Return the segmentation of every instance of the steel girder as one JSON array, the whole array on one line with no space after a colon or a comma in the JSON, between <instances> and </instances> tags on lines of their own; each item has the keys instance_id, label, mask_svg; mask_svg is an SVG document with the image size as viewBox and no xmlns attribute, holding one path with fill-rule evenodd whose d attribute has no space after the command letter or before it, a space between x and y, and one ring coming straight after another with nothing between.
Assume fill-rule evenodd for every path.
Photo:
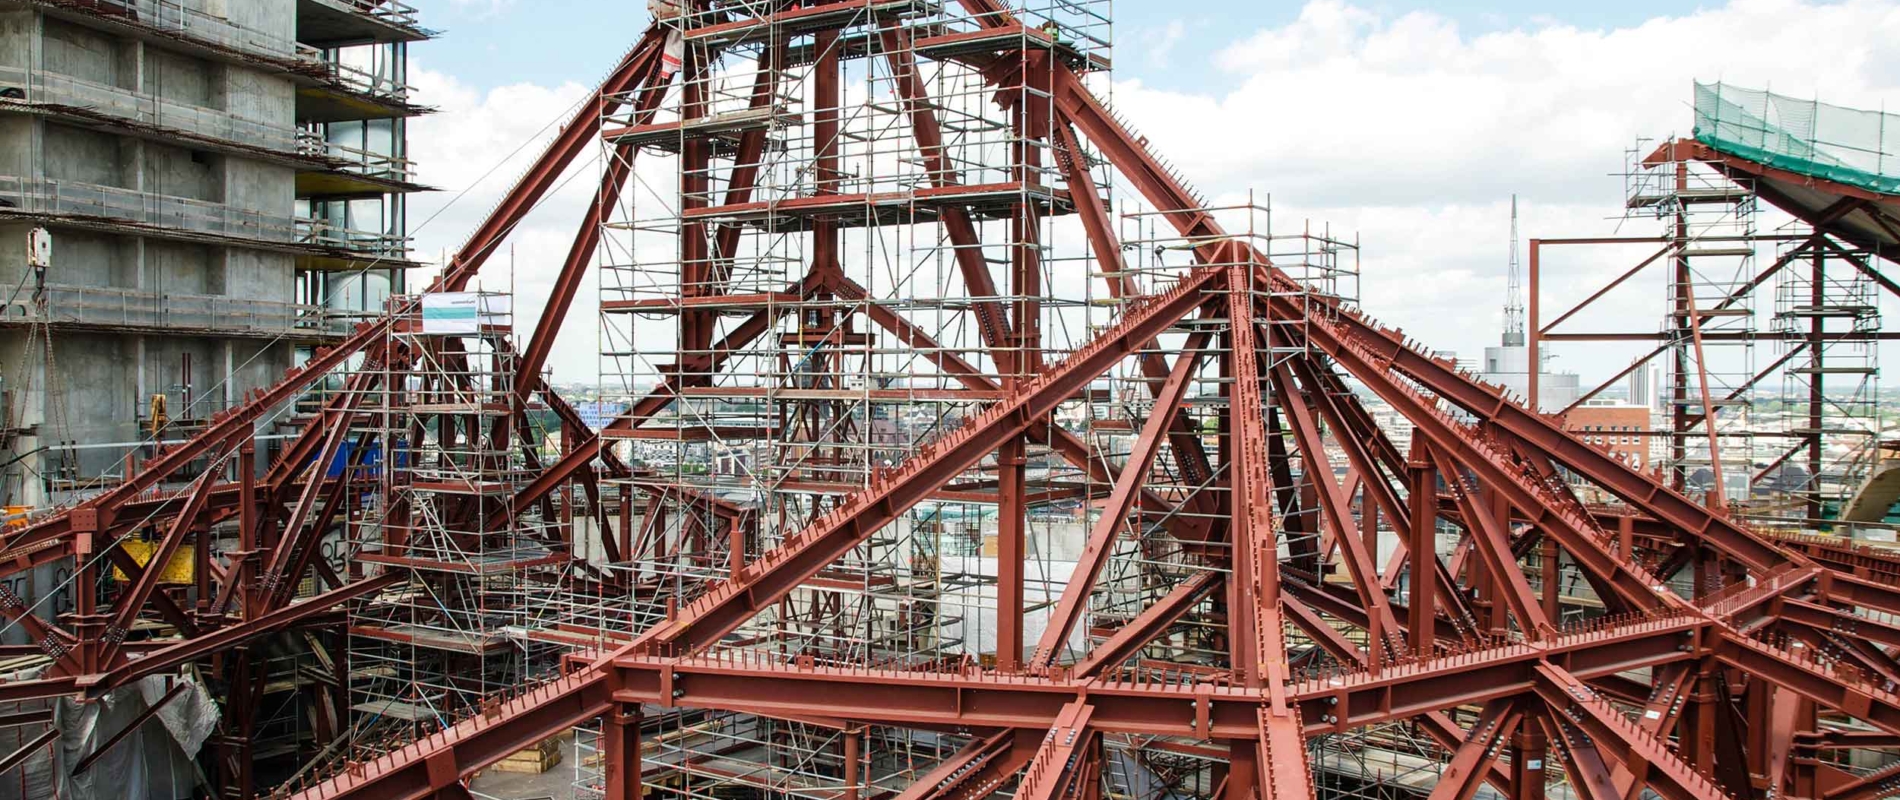
<instances>
[{"instance_id":1,"label":"steel girder","mask_svg":"<svg viewBox=\"0 0 1900 800\"><path fill-rule=\"evenodd\" d=\"M1051 797L1083 794L1092 760L1078 757L1102 731L1183 736L1231 743L1230 794L1288 796L1308 791L1304 738L1409 718L1456 752L1439 795L1465 799L1481 778L1531 798L1527 778L1504 778L1497 751L1504 739L1548 732L1584 796L1625 799L1647 785L1670 799L1723 794L1666 736L1689 700L1714 694L1706 663L1723 662L1812 702L1900 735L1900 703L1877 681L1831 659L1806 658L1761 638L1769 633L1854 634L1885 644L1900 642L1891 625L1853 610L1900 610L1900 589L1872 576L1900 576L1900 558L1816 541L1775 541L1656 483L1330 298L1314 296L1236 240L1066 66L1043 64L1052 114L1052 146L1113 296L1134 301L1121 324L1039 378L1010 386L937 346L900 316L869 303L865 315L992 403L984 414L699 598L621 650L380 760L352 765L309 792L310 796L422 797L457 789L468 773L552 732L639 703L982 733L903 796L983 797L1028 765L1019 792ZM1094 540L1113 536L1134 504L1159 511L1171 536L1209 546L1201 555L1233 576L1190 578L1073 665L1061 664L1052 645L1022 672L871 670L704 651L982 458L1023 437L1043 441L1115 490ZM159 505L138 495L212 452L359 351L399 360L383 325L370 325L214 423L205 436L161 454L122 487L7 536L6 553L26 565L71 538L121 535L143 513L168 524L167 548L220 514L244 516L246 533L275 530L276 546L225 567L228 588L252 570L276 588L305 573L314 525L351 484L321 479L351 417L348 391L281 458L264 486L238 487L208 479ZM1085 146L1092 146L1211 263L1160 297L1139 298L1098 196ZM1050 410L1119 361L1135 357L1161 400L1124 465L1103 464L1090 444L1047 422ZM388 586L389 572L291 606L281 591L182 643L121 658L87 682L102 688L200 659ZM1239 629L1225 672L1192 684L1138 681L1115 669L1219 588ZM592 108L578 116L458 256L438 286L459 289L598 131ZM1533 536L1558 543L1580 571L1633 614L1574 627L1551 618L1523 574L1518 544ZM1231 496L1222 527L1182 520L1142 482L1164 442L1187 473L1226 473ZM1217 466L1175 410L1185 376L1217 360L1233 375L1227 431L1239 445ZM943 216L987 346L1000 352L1019 328L989 275L966 210L952 207ZM592 249L599 215L625 181L630 150L612 164L523 362L543 363ZM1667 546L1710 556L1757 585L1714 598L1677 598L1643 560ZM1201 307L1227 309L1227 356L1183 357L1171 365L1141 347ZM941 157L941 129L913 62L890 61L916 139L940 187L959 182ZM1294 566L1278 563L1279 519L1301 505L1321 520L1352 583L1347 592L1323 584L1334 557L1314 547ZM1552 463L1618 497L1642 518L1644 546L1550 483ZM591 472L599 441L535 381L582 441L515 501L521 509ZM1337 377L1335 368L1371 388L1419 428L1413 459L1403 459ZM1378 509L1411 553L1409 604L1400 606L1398 559L1382 571L1353 528ZM607 81L603 97L654 91L662 37L655 27ZM1282 622L1290 622L1343 666L1339 675L1295 679ZM1635 669L1652 675L1641 723L1596 694ZM693 371L707 374L778 321L764 311L733 329ZM1438 519L1458 521L1477 557L1448 570L1429 548ZM1477 637L1461 608L1476 593L1503 600L1517 626L1492 613L1499 640ZM695 387L670 380L613 426L633 429ZM15 608L5 610L56 651L78 647L82 638ZM836 270L819 268L791 290L860 298ZM0 699L69 692L80 683L70 675L0 688ZM1059 623L1073 630L1097 568L1066 587ZM184 621L184 615L138 571L132 599ZM1876 797L1892 778L1878 772L1829 796ZM1021 25L987 2L965 1L991 28ZM1319 476L1309 500L1288 479L1293 461ZM1333 482L1327 448L1345 453L1353 477ZM714 230L712 252L730 258L734 226ZM1483 708L1467 731L1444 711L1474 704ZM1345 632L1357 627L1382 644L1361 652ZM730 203L747 200L751 177L726 188ZM1804 741L1775 716L1779 740ZM763 142L747 133L738 151L755 153ZM999 64L1027 54L1005 50L986 55ZM243 589L223 589L216 614Z\"/></svg>"},{"instance_id":2,"label":"steel girder","mask_svg":"<svg viewBox=\"0 0 1900 800\"><path fill-rule=\"evenodd\" d=\"M356 410L377 367L410 356L391 339L392 322L407 309L394 309L381 321L361 324L339 345L321 349L275 384L243 395L238 406L215 414L202 432L181 445L161 448L122 482L72 508L44 515L0 538L12 570L76 555L82 607L70 632L13 603L5 610L42 642L40 649L55 660L50 678L6 685L4 693L16 699L70 693L79 688L96 697L140 676L170 670L295 626L309 624L343 604L361 601L394 584L399 575L388 572L348 582L316 558L318 540L358 486L348 469L340 480L324 475L344 440L355 432ZM580 154L595 146L601 107L660 75L662 35L650 31L600 86L600 103L585 103L456 256L430 290L458 290L469 282L526 213L538 204ZM359 354L373 366L356 373L279 457L264 482L254 481L252 435L263 421ZM190 610L158 583L160 569L140 567L118 545L143 527L160 531L156 566L189 545L198 549L197 609ZM103 610L90 609L99 571L117 568L131 583ZM591 260L593 225L578 238L561 285L570 295ZM208 530L233 520L239 522L241 546L220 559L210 552ZM183 641L143 641L131 623L152 613L184 635ZM183 470L205 464L211 462L187 490L167 497L152 492ZM293 602L293 587L312 570L334 589L302 602ZM579 417L537 379L528 385L573 424ZM220 451L242 450L238 480L227 480ZM226 776L228 791L250 797L248 768ZM552 335L538 338L530 362L552 344ZM226 669L249 656L240 654L209 665ZM249 740L250 730L225 730L225 739ZM265 670L238 670L232 675L264 678ZM248 684L232 691L251 695Z\"/></svg>"}]
</instances>

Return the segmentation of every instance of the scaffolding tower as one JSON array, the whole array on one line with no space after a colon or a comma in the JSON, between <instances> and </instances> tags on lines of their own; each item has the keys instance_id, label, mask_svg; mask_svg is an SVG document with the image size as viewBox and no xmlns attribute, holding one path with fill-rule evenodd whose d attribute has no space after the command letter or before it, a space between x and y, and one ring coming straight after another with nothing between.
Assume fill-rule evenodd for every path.
<instances>
[{"instance_id":1,"label":"scaffolding tower","mask_svg":"<svg viewBox=\"0 0 1900 800\"><path fill-rule=\"evenodd\" d=\"M602 227L601 382L633 424L606 427L602 441L631 471L618 485L619 538L601 572L626 594L572 592L547 604L568 609L559 639L602 649L664 620L858 491L949 441L996 402L1126 316L1129 299L1164 291L1196 263L1193 243L1159 224L1158 211L1127 204L1102 242L1121 237L1121 248L1089 248L1077 203L1116 207L1111 169L1045 112L1051 72L1025 64L1001 82L973 64L981 54L1013 49L1100 76L1111 61L1108 2L1031 2L1008 10L1018 24L998 27L958 6L913 0L760 8L742 22L709 11L661 17L681 72L665 95L627 97L603 122L605 162L643 177ZM1208 562L1143 532L1165 522L1155 508L1199 497L1182 513L1208 525L1226 488L1207 465L1231 379L1210 366L1186 373L1189 417L1150 460L1144 495L1124 515L1103 521L1097 502L1114 488L1100 465L1124 463L1169 378L1164 359L1195 351L1209 366L1229 344L1212 335L1225 318L1212 314L1162 335L1144 358L1094 382L1054 412L1059 442L1019 440L981 461L750 623L734 658L915 670L1025 664L1045 648L1076 653L1109 638L1155 597L1212 585ZM641 719L647 790L700 799L758 792L832 800L908 784L971 737L682 711ZM1357 243L1322 226L1275 230L1267 201L1195 208L1230 225L1311 291L1356 295ZM1181 741L1105 736L1105 788L1128 797L1159 797L1182 785L1210 782L1215 763ZM1225 624L1211 595L1156 644L1150 678L1210 668L1224 657ZM1041 630L1079 563L1100 569L1083 625L1058 635ZM600 792L597 729L580 735L582 797ZM1103 554L1082 552L1091 527L1122 529ZM1086 448L1088 459L1063 458L1058 446Z\"/></svg>"},{"instance_id":2,"label":"scaffolding tower","mask_svg":"<svg viewBox=\"0 0 1900 800\"><path fill-rule=\"evenodd\" d=\"M1770 525L1795 530L1827 529L1879 459L1878 354L1882 284L1865 266L1871 253L1842 239L1837 222L1806 213L1778 189L1758 185L1770 179L1727 162L1699 141L1683 139L1657 144L1641 141L1627 153L1622 236L1533 240L1533 285L1548 279L1556 252L1580 247L1652 252L1606 284L1580 287L1588 298L1534 318L1533 348L1559 342L1590 352L1622 351L1636 356L1623 369L1584 393L1564 414L1627 386L1629 402L1651 408L1651 424L1642 432L1653 468L1660 470L1672 487ZM1661 301L1660 322L1653 332L1631 327L1631 316L1618 312L1639 292ZM1764 196L1776 199L1776 209L1764 209ZM1763 214L1775 214L1773 227L1764 227Z\"/></svg>"},{"instance_id":3,"label":"scaffolding tower","mask_svg":"<svg viewBox=\"0 0 1900 800\"><path fill-rule=\"evenodd\" d=\"M352 531L352 571L400 571L406 577L354 611L348 624L354 747L371 753L434 730L478 708L485 699L552 670L557 647L522 636L536 615L535 586L553 581L568 558L554 515L513 506L514 495L539 472L529 459L535 436L510 422L519 415L510 293L478 291L392 298L390 307L413 309L391 321L393 346L411 350L415 368L380 373L364 410L373 433L358 440L354 451L342 454L331 471L368 470L378 490L346 500L363 506Z\"/></svg>"}]
</instances>

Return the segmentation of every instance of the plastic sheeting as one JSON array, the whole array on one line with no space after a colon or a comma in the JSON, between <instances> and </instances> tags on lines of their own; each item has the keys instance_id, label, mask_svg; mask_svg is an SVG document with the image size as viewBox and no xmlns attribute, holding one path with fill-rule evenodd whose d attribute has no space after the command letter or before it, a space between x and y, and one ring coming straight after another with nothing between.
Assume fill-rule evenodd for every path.
<instances>
[{"instance_id":1,"label":"plastic sheeting","mask_svg":"<svg viewBox=\"0 0 1900 800\"><path fill-rule=\"evenodd\" d=\"M147 722L139 731L102 756L85 775L73 776L60 772L60 796L74 800L115 800L122 797L142 797L155 799L192 797L198 781L195 757L218 723L220 710L201 684L192 681L186 690L161 708L155 716L158 726ZM62 733L58 745L62 764L72 764L126 726L166 694L178 678L159 674L113 692L96 702L82 703L63 698L55 709L55 720Z\"/></svg>"},{"instance_id":2,"label":"plastic sheeting","mask_svg":"<svg viewBox=\"0 0 1900 800\"><path fill-rule=\"evenodd\" d=\"M25 761L22 767L11 771L0 777L0 800L36 800L53 796L54 747L43 747ZM44 732L45 725L26 725L0 729L0 754L13 752ZM45 710L52 701L30 701L0 705L0 711L7 713ZM44 667L30 670L13 672L0 676L0 680L10 682L32 680L43 677Z\"/></svg>"},{"instance_id":3,"label":"plastic sheeting","mask_svg":"<svg viewBox=\"0 0 1900 800\"><path fill-rule=\"evenodd\" d=\"M194 797L199 780L194 758L219 722L219 708L202 686L194 681L134 733L97 760L84 775L70 775L71 766L128 725L167 693L179 677L159 674L113 692L98 701L81 702L66 697L53 702L53 716L61 736L26 763L23 779L0 782L0 798L83 800L169 799ZM27 740L43 729L23 734Z\"/></svg>"}]
</instances>

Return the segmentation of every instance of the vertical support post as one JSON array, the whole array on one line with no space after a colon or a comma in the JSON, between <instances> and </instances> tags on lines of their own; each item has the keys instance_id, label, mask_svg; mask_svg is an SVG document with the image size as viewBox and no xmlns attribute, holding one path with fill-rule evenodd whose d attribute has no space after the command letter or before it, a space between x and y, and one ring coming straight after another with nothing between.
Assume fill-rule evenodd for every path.
<instances>
[{"instance_id":1,"label":"vertical support post","mask_svg":"<svg viewBox=\"0 0 1900 800\"><path fill-rule=\"evenodd\" d=\"M1222 391L1229 394L1228 426L1222 449L1227 458L1229 518L1229 537L1233 547L1230 565L1232 571L1225 588L1227 602L1229 663L1242 684L1249 687L1262 686L1261 675L1266 665L1257 663L1258 648L1255 598L1252 588L1255 584L1258 565L1251 530L1250 505L1243 495L1249 489L1239 467L1244 442L1240 438L1240 398L1258 395L1243 391L1230 391L1230 386L1244 381L1258 385L1259 374L1247 374L1236 365L1248 363L1237 354L1236 336L1230 331L1222 333L1224 356L1221 360L1223 377L1232 377L1223 383ZM1241 771L1237 762L1230 773L1230 783L1239 780ZM1232 327L1251 323L1246 320L1233 320ZM1231 292L1245 291L1243 287L1228 287ZM1235 752L1245 748L1235 746Z\"/></svg>"},{"instance_id":2,"label":"vertical support post","mask_svg":"<svg viewBox=\"0 0 1900 800\"><path fill-rule=\"evenodd\" d=\"M236 563L231 566L240 608L246 618L254 618L260 613L255 592L250 588L255 578L254 568L258 543L258 494L255 440L247 436L239 447L238 463L240 491L239 504L239 544ZM215 613L224 609L213 609Z\"/></svg>"},{"instance_id":3,"label":"vertical support post","mask_svg":"<svg viewBox=\"0 0 1900 800\"><path fill-rule=\"evenodd\" d=\"M1362 489L1359 506L1360 514L1360 532L1366 551L1372 555L1375 561L1379 561L1379 510L1372 498L1370 489ZM1374 477L1365 480L1378 479Z\"/></svg>"},{"instance_id":4,"label":"vertical support post","mask_svg":"<svg viewBox=\"0 0 1900 800\"><path fill-rule=\"evenodd\" d=\"M1228 742L1229 765L1226 784L1220 800L1255 800L1259 775L1257 743L1249 740L1236 740Z\"/></svg>"},{"instance_id":5,"label":"vertical support post","mask_svg":"<svg viewBox=\"0 0 1900 800\"><path fill-rule=\"evenodd\" d=\"M1026 510L1025 506L1026 450L1022 437L1012 437L999 448L998 463L1000 500L998 513L997 642L996 653L997 669L1013 673L1021 668L1024 648L1023 622L1025 609L1024 592L1024 570L1027 559L1025 544Z\"/></svg>"},{"instance_id":6,"label":"vertical support post","mask_svg":"<svg viewBox=\"0 0 1900 800\"><path fill-rule=\"evenodd\" d=\"M861 769L863 728L853 728L845 731L843 735L843 775L844 789L843 800L859 800L861 793L860 787L862 782Z\"/></svg>"},{"instance_id":7,"label":"vertical support post","mask_svg":"<svg viewBox=\"0 0 1900 800\"><path fill-rule=\"evenodd\" d=\"M1546 787L1544 765L1547 754L1547 738L1534 726L1526 724L1519 727L1512 739L1512 775L1513 800L1544 800Z\"/></svg>"},{"instance_id":8,"label":"vertical support post","mask_svg":"<svg viewBox=\"0 0 1900 800\"><path fill-rule=\"evenodd\" d=\"M729 573L732 580L740 581L746 565L746 533L744 527L736 518L727 523L728 543L728 561ZM716 524L716 516L708 520L709 524Z\"/></svg>"},{"instance_id":9,"label":"vertical support post","mask_svg":"<svg viewBox=\"0 0 1900 800\"><path fill-rule=\"evenodd\" d=\"M640 730L642 716L639 704L616 704L615 708L602 716L603 727L601 752L604 761L605 783L605 800L638 800L643 795Z\"/></svg>"},{"instance_id":10,"label":"vertical support post","mask_svg":"<svg viewBox=\"0 0 1900 800\"><path fill-rule=\"evenodd\" d=\"M1362 489L1359 510L1360 533L1366 552L1370 553L1374 561L1378 564L1378 508L1372 499L1370 489ZM1386 643L1393 632L1384 630L1384 619L1380 614L1368 613L1369 622L1367 639L1369 660L1368 664L1373 674L1378 674L1382 669L1386 660Z\"/></svg>"},{"instance_id":11,"label":"vertical support post","mask_svg":"<svg viewBox=\"0 0 1900 800\"><path fill-rule=\"evenodd\" d=\"M218 737L219 749L225 771L224 778L225 783L219 797L249 800L256 796L252 773L254 721L253 704L246 702L232 702L225 705L224 732ZM241 697L249 697L254 693L253 662L252 652L248 646L240 646L224 656L230 669L230 692Z\"/></svg>"},{"instance_id":12,"label":"vertical support post","mask_svg":"<svg viewBox=\"0 0 1900 800\"><path fill-rule=\"evenodd\" d=\"M1409 582L1408 625L1414 654L1421 658L1432 656L1435 646L1435 615L1436 569L1437 474L1431 459L1424 449L1424 435L1414 429L1413 444L1407 460L1411 525L1408 547L1411 553Z\"/></svg>"},{"instance_id":13,"label":"vertical support post","mask_svg":"<svg viewBox=\"0 0 1900 800\"><path fill-rule=\"evenodd\" d=\"M683 216L691 210L711 206L711 142L704 137L688 136L682 142L680 156L680 209ZM690 221L679 228L680 294L686 297L702 296L709 289L712 259L704 222ZM705 72L707 56L702 47L688 44L683 55L681 113L684 119L697 119L708 114L708 76ZM712 345L714 322L699 310L688 310L678 314L680 358L676 361L683 373L671 377L680 382L690 380L683 370Z\"/></svg>"},{"instance_id":14,"label":"vertical support post","mask_svg":"<svg viewBox=\"0 0 1900 800\"><path fill-rule=\"evenodd\" d=\"M1689 470L1684 464L1687 454L1688 404L1688 361L1689 349L1684 343L1688 341L1694 304L1686 298L1683 290L1693 280L1686 252L1689 242L1686 215L1678 201L1673 230L1672 282L1670 293L1673 315L1670 321L1670 348L1673 361L1671 380L1669 418L1671 431L1669 461L1671 472L1671 487L1680 493L1686 489ZM1687 163L1679 160L1672 146L1670 158L1676 161L1676 188L1678 195L1687 188ZM1715 420L1708 420L1712 429Z\"/></svg>"},{"instance_id":15,"label":"vertical support post","mask_svg":"<svg viewBox=\"0 0 1900 800\"><path fill-rule=\"evenodd\" d=\"M622 559L634 560L643 556L634 552L634 510L636 493L631 483L622 483L617 493L619 505L617 512L619 519L618 531L620 550Z\"/></svg>"},{"instance_id":16,"label":"vertical support post","mask_svg":"<svg viewBox=\"0 0 1900 800\"><path fill-rule=\"evenodd\" d=\"M1716 732L1715 728L1718 707L1715 684L1720 668L1706 659L1697 665L1678 734L1683 757L1686 762L1706 772L1712 772L1714 767Z\"/></svg>"},{"instance_id":17,"label":"vertical support post","mask_svg":"<svg viewBox=\"0 0 1900 800\"><path fill-rule=\"evenodd\" d=\"M1486 631L1495 631L1496 626L1493 617L1494 604L1493 579L1483 559L1473 558L1465 561L1466 578L1472 592L1470 604L1477 624ZM1475 505L1496 510L1496 492L1487 486L1481 486ZM1457 474L1446 474L1447 483L1461 479Z\"/></svg>"},{"instance_id":18,"label":"vertical support post","mask_svg":"<svg viewBox=\"0 0 1900 800\"><path fill-rule=\"evenodd\" d=\"M1541 540L1540 554L1543 582L1542 600L1544 616L1554 625L1560 625L1562 620L1561 603L1561 575L1560 550L1556 541L1548 535Z\"/></svg>"},{"instance_id":19,"label":"vertical support post","mask_svg":"<svg viewBox=\"0 0 1900 800\"><path fill-rule=\"evenodd\" d=\"M1819 777L1821 761L1812 748L1797 748L1791 757L1791 773L1794 797L1820 797ZM1802 698L1799 702L1795 731L1818 731L1818 709L1813 701Z\"/></svg>"},{"instance_id":20,"label":"vertical support post","mask_svg":"<svg viewBox=\"0 0 1900 800\"><path fill-rule=\"evenodd\" d=\"M74 539L72 549L75 568L73 593L75 610L71 627L76 637L75 652L79 666L85 675L102 671L98 662L101 649L101 637L105 630L103 618L97 613L96 603L98 594L97 577L99 567L94 562L96 538L106 532L99 529L97 517L93 517L90 529L78 532Z\"/></svg>"},{"instance_id":21,"label":"vertical support post","mask_svg":"<svg viewBox=\"0 0 1900 800\"><path fill-rule=\"evenodd\" d=\"M1824 422L1824 413L1827 402L1825 392L1825 344L1826 314L1816 313L1811 316L1808 341L1809 377L1806 455L1809 483L1804 489L1806 496L1806 515L1809 520L1819 520L1823 514L1819 486L1823 457L1822 433ZM1818 310L1825 308L1826 255L1823 248L1816 247L1812 256L1810 298L1811 307Z\"/></svg>"},{"instance_id":22,"label":"vertical support post","mask_svg":"<svg viewBox=\"0 0 1900 800\"><path fill-rule=\"evenodd\" d=\"M1543 412L1540 396L1541 346L1542 334L1540 316L1540 260L1541 240L1533 237L1529 242L1528 265L1528 285L1526 338L1527 358L1527 400L1532 410L1539 413Z\"/></svg>"}]
</instances>

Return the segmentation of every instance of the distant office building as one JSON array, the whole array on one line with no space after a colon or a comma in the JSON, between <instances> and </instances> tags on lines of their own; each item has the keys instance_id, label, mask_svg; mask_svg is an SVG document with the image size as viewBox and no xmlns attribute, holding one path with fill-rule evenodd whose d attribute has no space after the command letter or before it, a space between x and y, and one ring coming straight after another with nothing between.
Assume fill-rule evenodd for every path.
<instances>
[{"instance_id":1,"label":"distant office building","mask_svg":"<svg viewBox=\"0 0 1900 800\"><path fill-rule=\"evenodd\" d=\"M1587 443L1605 448L1613 456L1636 469L1647 469L1649 462L1649 438L1646 434L1650 426L1651 410L1648 406L1607 400L1591 400L1565 413L1564 427Z\"/></svg>"},{"instance_id":2,"label":"distant office building","mask_svg":"<svg viewBox=\"0 0 1900 800\"><path fill-rule=\"evenodd\" d=\"M1505 344L1498 346L1485 348L1481 375L1485 381L1502 386L1518 397L1529 399L1529 349L1522 345ZM1574 373L1552 373L1547 367L1539 373L1539 396L1536 400L1538 410L1547 413L1560 412L1576 401L1580 395L1579 377Z\"/></svg>"},{"instance_id":3,"label":"distant office building","mask_svg":"<svg viewBox=\"0 0 1900 800\"><path fill-rule=\"evenodd\" d=\"M1628 400L1631 405L1646 407L1654 411L1662 411L1662 405L1659 388L1663 384L1660 367L1653 364L1647 364L1632 370L1627 377L1628 393Z\"/></svg>"}]
</instances>

